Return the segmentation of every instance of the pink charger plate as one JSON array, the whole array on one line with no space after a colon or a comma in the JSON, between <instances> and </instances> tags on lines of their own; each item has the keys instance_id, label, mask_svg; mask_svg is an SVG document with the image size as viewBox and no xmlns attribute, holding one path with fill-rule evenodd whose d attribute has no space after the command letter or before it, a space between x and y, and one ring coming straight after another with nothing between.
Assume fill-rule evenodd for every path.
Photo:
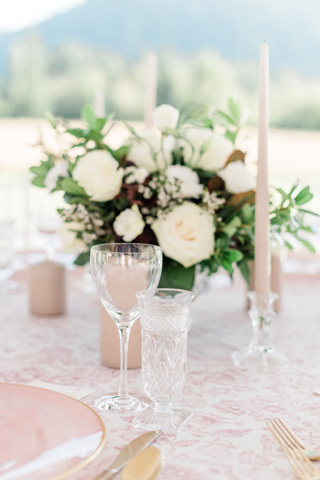
<instances>
[{"instance_id":1,"label":"pink charger plate","mask_svg":"<svg viewBox=\"0 0 320 480\"><path fill-rule=\"evenodd\" d=\"M60 393L40 388L16 384L0 383L0 480L18 479L49 480L63 479L88 464L100 451L105 440L105 428L100 418L93 410L83 403Z\"/></svg>"}]
</instances>

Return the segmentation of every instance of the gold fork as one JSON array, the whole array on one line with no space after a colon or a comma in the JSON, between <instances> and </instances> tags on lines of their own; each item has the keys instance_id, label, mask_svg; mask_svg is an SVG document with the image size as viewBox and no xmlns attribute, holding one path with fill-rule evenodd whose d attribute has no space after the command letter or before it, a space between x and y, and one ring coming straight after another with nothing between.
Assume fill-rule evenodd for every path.
<instances>
[{"instance_id":1,"label":"gold fork","mask_svg":"<svg viewBox=\"0 0 320 480\"><path fill-rule=\"evenodd\" d=\"M305 456L311 460L320 460L320 452L313 449L305 445L287 426L280 418L275 418L266 423L270 430L270 425L277 431L282 440L287 446L289 448L296 448L301 450Z\"/></svg>"},{"instance_id":2,"label":"gold fork","mask_svg":"<svg viewBox=\"0 0 320 480\"><path fill-rule=\"evenodd\" d=\"M289 447L287 443L283 441L282 437L278 434L278 430L274 428L274 424L271 422L267 422L267 426L271 432L283 449L286 456L293 470L301 480L320 480L320 472L305 455L303 449L294 445L292 445Z\"/></svg>"}]
</instances>

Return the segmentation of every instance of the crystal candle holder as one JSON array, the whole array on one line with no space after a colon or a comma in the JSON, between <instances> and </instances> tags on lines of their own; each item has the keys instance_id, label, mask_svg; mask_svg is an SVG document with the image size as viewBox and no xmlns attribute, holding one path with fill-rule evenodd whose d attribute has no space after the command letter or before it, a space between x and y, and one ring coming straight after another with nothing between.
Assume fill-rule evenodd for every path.
<instances>
[{"instance_id":1,"label":"crystal candle holder","mask_svg":"<svg viewBox=\"0 0 320 480\"><path fill-rule=\"evenodd\" d=\"M279 296L272 292L266 295L259 295L252 291L247 293L250 301L249 315L253 329L253 335L249 344L247 347L235 352L231 356L236 367L252 369L271 370L286 367L288 363L287 358L281 353L277 351L270 341L270 332L272 320L275 315L273 306L275 301Z\"/></svg>"}]
</instances>

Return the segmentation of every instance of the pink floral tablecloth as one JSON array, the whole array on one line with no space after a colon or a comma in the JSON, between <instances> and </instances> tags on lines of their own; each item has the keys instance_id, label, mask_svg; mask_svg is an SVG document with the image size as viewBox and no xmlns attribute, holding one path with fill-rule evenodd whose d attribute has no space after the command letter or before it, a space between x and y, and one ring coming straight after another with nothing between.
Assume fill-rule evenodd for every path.
<instances>
[{"instance_id":1,"label":"pink floral tablecloth","mask_svg":"<svg viewBox=\"0 0 320 480\"><path fill-rule=\"evenodd\" d=\"M193 411L194 415L181 433L176 436L160 435L155 444L163 453L163 467L157 478L161 480L248 480L290 480L295 478L286 459L265 425L265 420L280 415L306 443L320 447L320 397L313 394L314 389L320 390L320 269L315 268L311 273L285 274L282 309L274 320L273 331L274 343L290 360L290 368L280 373L250 373L234 368L229 354L248 343L252 329L245 308L245 285L239 277L231 286L213 281L209 291L197 299L192 308L193 325L189 335L187 383L177 405ZM119 372L100 365L99 350L99 305L95 293L85 290L81 270L68 271L68 308L65 316L50 318L33 316L29 313L25 272L15 275L20 284L19 292L1 297L0 381L27 384L38 381L83 388L86 394L81 400L92 407L94 398L105 393L116 392L119 384ZM90 480L108 465L122 447L140 433L131 426L133 415L119 415L111 412L99 413L106 427L107 437L103 450L91 464L70 478L74 480ZM143 397L140 369L129 371L130 392Z\"/></svg>"}]
</instances>

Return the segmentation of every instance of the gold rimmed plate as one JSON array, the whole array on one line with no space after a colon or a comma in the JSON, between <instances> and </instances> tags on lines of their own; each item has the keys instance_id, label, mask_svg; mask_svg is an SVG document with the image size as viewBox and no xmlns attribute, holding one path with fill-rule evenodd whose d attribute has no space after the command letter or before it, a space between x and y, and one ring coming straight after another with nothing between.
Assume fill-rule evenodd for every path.
<instances>
[{"instance_id":1,"label":"gold rimmed plate","mask_svg":"<svg viewBox=\"0 0 320 480\"><path fill-rule=\"evenodd\" d=\"M34 480L57 480L63 479L90 463L99 453L105 441L105 428L99 416L89 407L80 401L56 392L40 388L16 384L0 383L0 480L14 480L30 478Z\"/></svg>"}]
</instances>

